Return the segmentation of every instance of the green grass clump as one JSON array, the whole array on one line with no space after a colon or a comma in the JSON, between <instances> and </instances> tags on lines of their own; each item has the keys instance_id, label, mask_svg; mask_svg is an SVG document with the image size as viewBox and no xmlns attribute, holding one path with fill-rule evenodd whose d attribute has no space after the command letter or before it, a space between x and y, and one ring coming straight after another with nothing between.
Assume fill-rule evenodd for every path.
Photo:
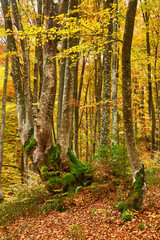
<instances>
[{"instance_id":1,"label":"green grass clump","mask_svg":"<svg viewBox=\"0 0 160 240\"><path fill-rule=\"evenodd\" d=\"M138 226L140 230L144 230L144 224L143 223L139 223L139 226Z\"/></svg>"},{"instance_id":2,"label":"green grass clump","mask_svg":"<svg viewBox=\"0 0 160 240\"><path fill-rule=\"evenodd\" d=\"M122 215L122 220L129 221L134 217L134 213L130 210L127 210L123 212Z\"/></svg>"}]
</instances>

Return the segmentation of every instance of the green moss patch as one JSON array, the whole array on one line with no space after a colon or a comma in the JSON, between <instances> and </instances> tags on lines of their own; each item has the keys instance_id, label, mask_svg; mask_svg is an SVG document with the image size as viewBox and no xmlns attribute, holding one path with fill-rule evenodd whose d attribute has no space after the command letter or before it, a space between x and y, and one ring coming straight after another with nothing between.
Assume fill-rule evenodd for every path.
<instances>
[{"instance_id":1,"label":"green moss patch","mask_svg":"<svg viewBox=\"0 0 160 240\"><path fill-rule=\"evenodd\" d=\"M132 186L127 199L126 202L119 202L117 208L118 206L119 211L123 212L122 213L122 219L128 221L131 219L133 214L128 213L128 211L133 210L140 210L141 205L143 200L144 191L145 179L145 172L144 165L142 165L142 168L137 172L135 181Z\"/></svg>"},{"instance_id":2,"label":"green moss patch","mask_svg":"<svg viewBox=\"0 0 160 240\"><path fill-rule=\"evenodd\" d=\"M67 173L63 171L60 167L61 160L60 159L60 155L61 149L59 145L55 146L52 146L44 163L40 170L42 179L44 181L47 188L50 192L55 192L61 190L65 192L68 191L72 191L73 192L76 188L78 186L84 186L87 184L91 183L93 171L93 167L88 163L83 163L75 156L73 152L69 149L67 155L70 165L70 169L71 169L70 173Z\"/></svg>"},{"instance_id":3,"label":"green moss patch","mask_svg":"<svg viewBox=\"0 0 160 240\"><path fill-rule=\"evenodd\" d=\"M142 165L142 168L137 172L135 181L131 189L127 199L125 203L127 209L131 209L140 210L141 205L143 200L144 191L145 179L145 172L144 165Z\"/></svg>"},{"instance_id":4,"label":"green moss patch","mask_svg":"<svg viewBox=\"0 0 160 240\"><path fill-rule=\"evenodd\" d=\"M25 151L29 154L30 151L35 149L35 148L37 144L36 140L34 138L34 131L32 128L29 133L29 140L25 142L27 143L24 144L24 147Z\"/></svg>"},{"instance_id":5,"label":"green moss patch","mask_svg":"<svg viewBox=\"0 0 160 240\"><path fill-rule=\"evenodd\" d=\"M134 217L134 213L130 210L126 210L126 211L122 213L122 220L129 221Z\"/></svg>"},{"instance_id":6,"label":"green moss patch","mask_svg":"<svg viewBox=\"0 0 160 240\"><path fill-rule=\"evenodd\" d=\"M70 162L71 168L71 172L76 179L80 184L84 184L84 182L88 182L92 180L92 176L94 171L93 168L93 167L90 163L86 162L84 162L82 163L69 148L68 151L67 155Z\"/></svg>"}]
</instances>

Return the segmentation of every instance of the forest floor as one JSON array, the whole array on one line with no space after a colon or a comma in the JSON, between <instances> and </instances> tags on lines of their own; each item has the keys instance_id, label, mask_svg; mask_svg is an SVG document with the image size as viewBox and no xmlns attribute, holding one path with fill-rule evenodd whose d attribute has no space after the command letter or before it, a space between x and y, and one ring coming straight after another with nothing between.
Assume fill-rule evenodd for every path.
<instances>
[{"instance_id":1,"label":"forest floor","mask_svg":"<svg viewBox=\"0 0 160 240\"><path fill-rule=\"evenodd\" d=\"M67 210L63 212L59 212L53 209L38 216L19 217L19 218L8 226L0 227L0 239L13 240L15 239L20 240L37 240L35 239L44 240L56 240L60 239L67 240L73 239L78 240L78 239L85 240L97 240L114 239L118 240L123 239L134 240L142 239L146 240L153 239L160 239L160 188L157 186L147 188L145 197L142 208L139 212L134 211L134 216L130 221L126 221L121 220L121 214L117 209L118 200L126 197L125 186L123 190L122 186L112 186L108 183L81 189L73 196L66 199L63 203Z\"/></svg>"}]
</instances>

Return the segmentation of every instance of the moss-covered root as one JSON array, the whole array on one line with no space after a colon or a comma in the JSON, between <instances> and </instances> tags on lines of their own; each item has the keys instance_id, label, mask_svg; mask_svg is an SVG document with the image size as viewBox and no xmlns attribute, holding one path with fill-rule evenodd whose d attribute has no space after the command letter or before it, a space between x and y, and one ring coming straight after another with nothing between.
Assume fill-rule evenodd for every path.
<instances>
[{"instance_id":1,"label":"moss-covered root","mask_svg":"<svg viewBox=\"0 0 160 240\"><path fill-rule=\"evenodd\" d=\"M136 173L135 180L132 186L127 199L125 203L121 202L118 205L118 209L123 212L123 213L129 209L140 210L141 205L143 200L145 188L145 172L144 165L142 165L142 168Z\"/></svg>"}]
</instances>

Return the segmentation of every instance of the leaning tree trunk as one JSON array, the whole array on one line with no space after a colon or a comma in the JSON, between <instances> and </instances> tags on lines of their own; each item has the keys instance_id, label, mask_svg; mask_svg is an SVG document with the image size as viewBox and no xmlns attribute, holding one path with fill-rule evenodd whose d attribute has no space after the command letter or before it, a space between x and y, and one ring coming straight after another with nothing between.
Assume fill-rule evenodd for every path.
<instances>
[{"instance_id":1,"label":"leaning tree trunk","mask_svg":"<svg viewBox=\"0 0 160 240\"><path fill-rule=\"evenodd\" d=\"M143 165L137 150L134 133L132 116L131 103L131 49L134 27L134 23L136 12L137 4L137 0L130 0L128 6L125 26L123 39L122 52L122 77L123 99L123 111L124 125L127 149L129 161L132 169L133 179L133 184L128 197L123 207L123 212L127 209L134 209L138 210L141 206L144 195L145 183L144 174L145 176L144 169L144 165Z\"/></svg>"}]
</instances>

